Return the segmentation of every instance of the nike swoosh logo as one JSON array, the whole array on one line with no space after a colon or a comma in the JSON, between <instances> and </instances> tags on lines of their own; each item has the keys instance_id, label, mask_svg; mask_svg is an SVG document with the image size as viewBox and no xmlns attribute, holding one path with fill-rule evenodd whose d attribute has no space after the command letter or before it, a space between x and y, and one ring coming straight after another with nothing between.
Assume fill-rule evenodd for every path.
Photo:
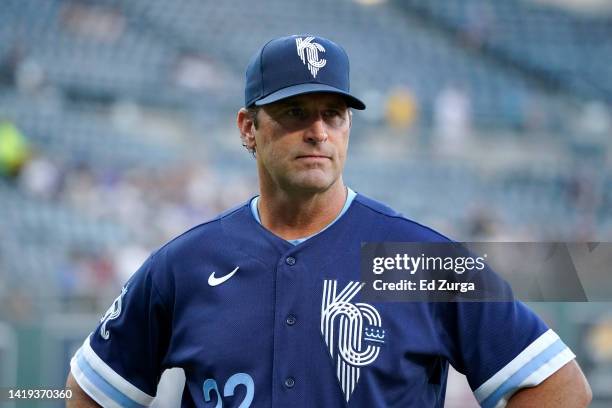
<instances>
[{"instance_id":1,"label":"nike swoosh logo","mask_svg":"<svg viewBox=\"0 0 612 408\"><path fill-rule=\"evenodd\" d=\"M212 272L208 279L208 284L211 286L215 286L219 285L223 283L229 279L238 271L239 267L237 266L234 270L227 274L219 278L215 277L215 272Z\"/></svg>"}]
</instances>

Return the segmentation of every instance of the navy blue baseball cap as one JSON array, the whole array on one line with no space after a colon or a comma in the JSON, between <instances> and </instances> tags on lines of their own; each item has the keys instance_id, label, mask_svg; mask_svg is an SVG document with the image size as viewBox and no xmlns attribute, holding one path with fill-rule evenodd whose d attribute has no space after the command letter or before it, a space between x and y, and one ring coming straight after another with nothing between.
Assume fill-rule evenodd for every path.
<instances>
[{"instance_id":1,"label":"navy blue baseball cap","mask_svg":"<svg viewBox=\"0 0 612 408\"><path fill-rule=\"evenodd\" d=\"M310 35L292 35L271 40L262 47L251 59L246 69L245 107L266 105L293 96L317 92L324 92L340 94L345 98L348 106L360 110L365 109L365 105L361 100L350 94L349 65L348 56L342 47L326 38Z\"/></svg>"}]
</instances>

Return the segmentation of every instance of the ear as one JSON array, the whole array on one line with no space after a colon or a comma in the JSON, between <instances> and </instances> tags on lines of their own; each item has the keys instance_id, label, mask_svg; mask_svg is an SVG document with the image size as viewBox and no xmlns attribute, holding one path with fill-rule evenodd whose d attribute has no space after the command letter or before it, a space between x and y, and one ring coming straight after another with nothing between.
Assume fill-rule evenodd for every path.
<instances>
[{"instance_id":1,"label":"ear","mask_svg":"<svg viewBox=\"0 0 612 408\"><path fill-rule=\"evenodd\" d=\"M242 144L251 152L255 151L256 144L255 139L255 127L253 119L249 113L245 108L241 108L237 115L237 125L241 135Z\"/></svg>"}]
</instances>

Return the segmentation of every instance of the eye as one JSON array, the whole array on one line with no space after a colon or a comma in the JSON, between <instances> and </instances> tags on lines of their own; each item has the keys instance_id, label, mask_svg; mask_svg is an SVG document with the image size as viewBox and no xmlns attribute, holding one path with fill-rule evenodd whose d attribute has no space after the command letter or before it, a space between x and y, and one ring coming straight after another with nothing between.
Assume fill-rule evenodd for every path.
<instances>
[{"instance_id":1,"label":"eye","mask_svg":"<svg viewBox=\"0 0 612 408\"><path fill-rule=\"evenodd\" d=\"M330 118L342 116L341 112L337 110L333 109L329 109L324 112L324 114L325 116Z\"/></svg>"},{"instance_id":2,"label":"eye","mask_svg":"<svg viewBox=\"0 0 612 408\"><path fill-rule=\"evenodd\" d=\"M346 121L346 111L338 109L326 109L323 113L324 120L330 125L336 127L340 127L344 125Z\"/></svg>"},{"instance_id":3,"label":"eye","mask_svg":"<svg viewBox=\"0 0 612 408\"><path fill-rule=\"evenodd\" d=\"M293 118L303 118L307 115L304 109L297 107L288 108L285 112L286 115Z\"/></svg>"}]
</instances>

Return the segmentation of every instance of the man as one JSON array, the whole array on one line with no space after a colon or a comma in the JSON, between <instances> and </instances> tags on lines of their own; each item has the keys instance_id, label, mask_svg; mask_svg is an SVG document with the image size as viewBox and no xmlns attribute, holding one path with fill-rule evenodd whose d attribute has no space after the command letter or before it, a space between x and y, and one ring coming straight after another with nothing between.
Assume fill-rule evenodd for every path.
<instances>
[{"instance_id":1,"label":"man","mask_svg":"<svg viewBox=\"0 0 612 408\"><path fill-rule=\"evenodd\" d=\"M246 71L245 107L238 113L237 122L244 146L255 155L261 195L187 232L156 251L132 277L99 324L73 358L68 383L76 396L67 406L144 406L152 401L162 369L181 366L187 374L182 406L214 407L443 407L448 362L466 375L482 406L526 406L586 406L591 392L569 348L531 312L520 303L361 303L359 299L359 253L361 242L374 241L448 242L448 239L345 187L342 176L352 119L350 108L365 109L365 105L349 92L349 61L344 49L324 37L292 36L271 40L256 53Z\"/></svg>"}]
</instances>

